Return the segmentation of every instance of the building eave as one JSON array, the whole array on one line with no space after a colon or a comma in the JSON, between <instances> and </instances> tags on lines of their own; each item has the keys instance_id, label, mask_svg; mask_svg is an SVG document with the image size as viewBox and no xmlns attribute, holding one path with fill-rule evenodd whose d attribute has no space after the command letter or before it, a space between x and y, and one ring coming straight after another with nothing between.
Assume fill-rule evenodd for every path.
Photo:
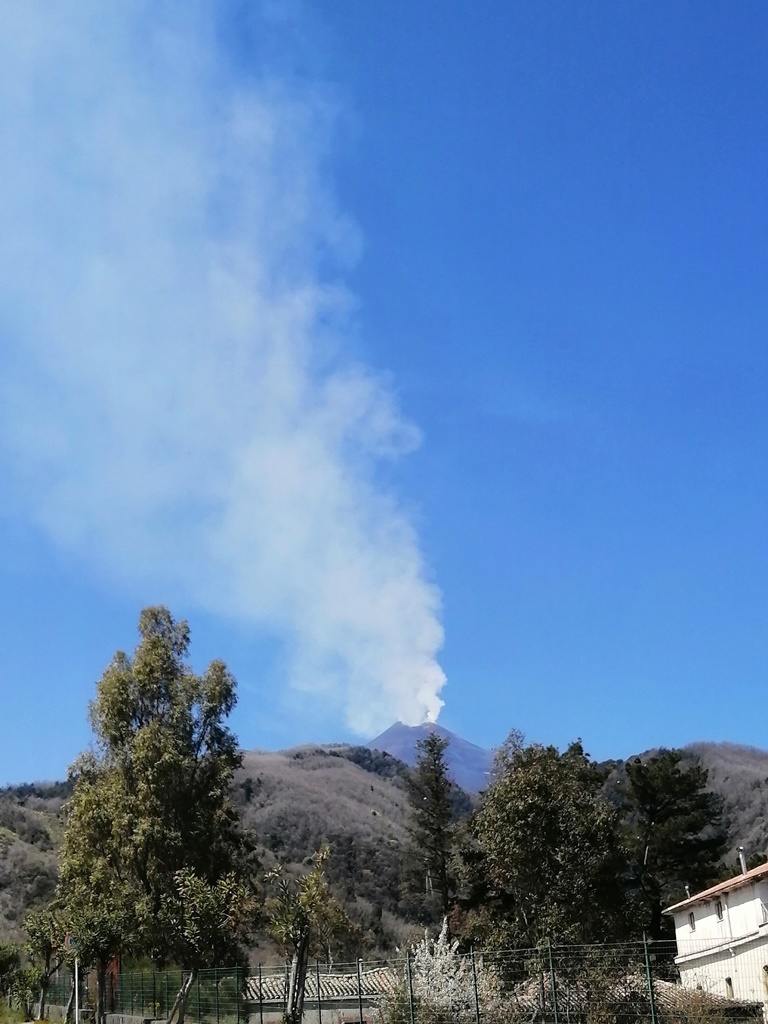
<instances>
[{"instance_id":1,"label":"building eave","mask_svg":"<svg viewBox=\"0 0 768 1024\"><path fill-rule=\"evenodd\" d=\"M703 902L709 902L723 894L743 887L763 878L768 878L768 863L759 866L745 873L734 877L693 895L663 910L663 914L668 915L674 914Z\"/></svg>"},{"instance_id":2,"label":"building eave","mask_svg":"<svg viewBox=\"0 0 768 1024\"><path fill-rule=\"evenodd\" d=\"M684 965L719 953L728 952L732 954L737 950L757 942L768 940L768 929L764 925L756 931L736 938L718 940L715 944L697 949L693 951L680 953L675 957L675 964Z\"/></svg>"}]
</instances>

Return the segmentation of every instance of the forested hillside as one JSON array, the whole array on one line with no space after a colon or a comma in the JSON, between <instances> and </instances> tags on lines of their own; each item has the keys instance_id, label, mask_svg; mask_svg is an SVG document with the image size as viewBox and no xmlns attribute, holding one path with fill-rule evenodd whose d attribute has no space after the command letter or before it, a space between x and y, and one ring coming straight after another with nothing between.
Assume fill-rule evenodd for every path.
<instances>
[{"instance_id":1,"label":"forested hillside","mask_svg":"<svg viewBox=\"0 0 768 1024\"><path fill-rule=\"evenodd\" d=\"M708 743L702 742L689 745L686 750L699 757L703 766L709 770L709 787L723 796L725 822L734 851L740 845L744 846L747 856L768 853L768 751L729 743Z\"/></svg>"},{"instance_id":2,"label":"forested hillside","mask_svg":"<svg viewBox=\"0 0 768 1024\"><path fill-rule=\"evenodd\" d=\"M367 748L340 746L301 747L283 752L247 752L235 782L235 801L247 825L256 834L265 871L279 859L292 872L302 871L315 851L325 844L331 849L326 873L359 931L359 945L371 956L401 946L406 934L413 932L424 909L423 897L405 880L408 872L406 823L408 807L404 778L408 767L390 755ZM70 792L68 783L42 783L0 789L0 937L20 937L25 910L50 899L55 884L62 804ZM699 743L686 748L709 769L711 788L723 796L726 822L733 850L744 844L749 855L768 851L768 752L729 744ZM273 954L270 944L261 941L254 954L265 959Z\"/></svg>"}]
</instances>

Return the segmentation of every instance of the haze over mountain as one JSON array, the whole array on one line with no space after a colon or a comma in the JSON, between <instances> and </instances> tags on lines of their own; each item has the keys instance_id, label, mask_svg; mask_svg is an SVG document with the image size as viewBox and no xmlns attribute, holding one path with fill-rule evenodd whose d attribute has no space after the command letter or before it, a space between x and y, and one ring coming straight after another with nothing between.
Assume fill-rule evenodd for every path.
<instances>
[{"instance_id":1,"label":"haze over mountain","mask_svg":"<svg viewBox=\"0 0 768 1024\"><path fill-rule=\"evenodd\" d=\"M427 723L417 726L408 726L399 721L365 745L372 750L381 750L413 767L417 757L417 742L434 732L447 741L446 759L453 781L470 793L478 793L488 785L493 758L493 752L468 741L435 723Z\"/></svg>"}]
</instances>

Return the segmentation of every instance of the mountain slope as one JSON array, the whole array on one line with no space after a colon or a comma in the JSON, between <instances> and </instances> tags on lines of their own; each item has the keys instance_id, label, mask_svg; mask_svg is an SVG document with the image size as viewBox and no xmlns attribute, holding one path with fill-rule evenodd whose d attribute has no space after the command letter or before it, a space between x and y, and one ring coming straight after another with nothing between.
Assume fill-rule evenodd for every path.
<instances>
[{"instance_id":1,"label":"mountain slope","mask_svg":"<svg viewBox=\"0 0 768 1024\"><path fill-rule=\"evenodd\" d=\"M364 748L334 747L304 747L277 753L247 752L236 780L235 798L246 826L254 831L262 848L265 868L278 859L291 871L299 871L316 851L327 845L330 855L326 870L330 882L363 936L362 945L367 955L383 955L400 945L412 927L405 918L409 904L402 902L401 875L406 837L407 798L401 777L406 768L388 755L374 755ZM346 954L356 958L360 949L350 948ZM269 944L262 943L261 949L270 955Z\"/></svg>"},{"instance_id":2,"label":"mountain slope","mask_svg":"<svg viewBox=\"0 0 768 1024\"><path fill-rule=\"evenodd\" d=\"M332 745L297 748L281 752L246 751L232 793L246 825L255 832L260 848L264 872L279 859L290 874L304 870L313 854L327 843L331 853L327 869L331 883L360 931L360 944L343 952L347 958L385 956L413 933L415 920L424 913L423 896L408 894L404 885L404 862L408 844L406 828L408 803L403 779L407 769L403 761L379 749ZM61 806L71 790L68 783L44 783L0 789L0 938L21 938L25 910L49 899L56 882ZM749 855L768 851L768 752L726 743L694 743L684 749L701 759L710 772L710 787L723 796L726 821L733 850L743 844ZM455 772L478 789L486 785L490 753L438 728L463 755ZM369 746L385 744L404 759L414 760L416 740L429 732L400 726L387 731ZM276 951L262 937L253 951L254 958L267 962Z\"/></svg>"},{"instance_id":3,"label":"mountain slope","mask_svg":"<svg viewBox=\"0 0 768 1024\"><path fill-rule=\"evenodd\" d=\"M371 957L385 955L404 942L414 929L413 918L421 909L412 897L403 897L401 879L407 837L405 829L408 803L403 781L407 767L389 755L362 748L337 746L303 747L281 752L245 751L243 766L234 779L233 797L244 823L256 834L263 874L279 861L290 875L305 869L314 854L326 845L330 851L326 874L360 933L360 940L345 951L347 959L355 959L359 952ZM61 828L60 815L62 804L71 791L68 783L15 786L0 791L0 938L22 938L24 916L29 908L49 900L56 885ZM275 948L262 936L251 954L265 963L276 957Z\"/></svg>"},{"instance_id":4,"label":"mountain slope","mask_svg":"<svg viewBox=\"0 0 768 1024\"><path fill-rule=\"evenodd\" d=\"M709 788L723 796L725 822L734 851L741 844L748 855L768 852L768 751L729 743L699 742L685 746L685 750L699 757L703 765L709 772Z\"/></svg>"},{"instance_id":5,"label":"mountain slope","mask_svg":"<svg viewBox=\"0 0 768 1024\"><path fill-rule=\"evenodd\" d=\"M437 724L428 723L418 726L408 726L399 721L367 744L369 749L385 751L412 767L416 764L417 742L434 732L447 741L446 757L451 777L460 787L471 793L477 793L487 787L493 758L492 752L467 741Z\"/></svg>"},{"instance_id":6,"label":"mountain slope","mask_svg":"<svg viewBox=\"0 0 768 1024\"><path fill-rule=\"evenodd\" d=\"M47 902L53 894L58 873L58 846L60 834L59 813L64 799L69 795L70 789L68 783L41 783L0 789L0 938L21 938L23 931L23 920L28 908Z\"/></svg>"}]
</instances>

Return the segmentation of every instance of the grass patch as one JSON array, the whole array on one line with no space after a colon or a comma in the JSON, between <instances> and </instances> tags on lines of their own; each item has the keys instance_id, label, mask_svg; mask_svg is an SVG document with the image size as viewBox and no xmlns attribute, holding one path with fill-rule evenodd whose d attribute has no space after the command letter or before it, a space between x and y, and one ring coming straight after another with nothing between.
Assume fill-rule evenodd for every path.
<instances>
[{"instance_id":1,"label":"grass patch","mask_svg":"<svg viewBox=\"0 0 768 1024\"><path fill-rule=\"evenodd\" d=\"M16 1024L25 1020L24 1014L17 1010L8 1007L7 1002L0 1000L0 1024Z\"/></svg>"}]
</instances>

